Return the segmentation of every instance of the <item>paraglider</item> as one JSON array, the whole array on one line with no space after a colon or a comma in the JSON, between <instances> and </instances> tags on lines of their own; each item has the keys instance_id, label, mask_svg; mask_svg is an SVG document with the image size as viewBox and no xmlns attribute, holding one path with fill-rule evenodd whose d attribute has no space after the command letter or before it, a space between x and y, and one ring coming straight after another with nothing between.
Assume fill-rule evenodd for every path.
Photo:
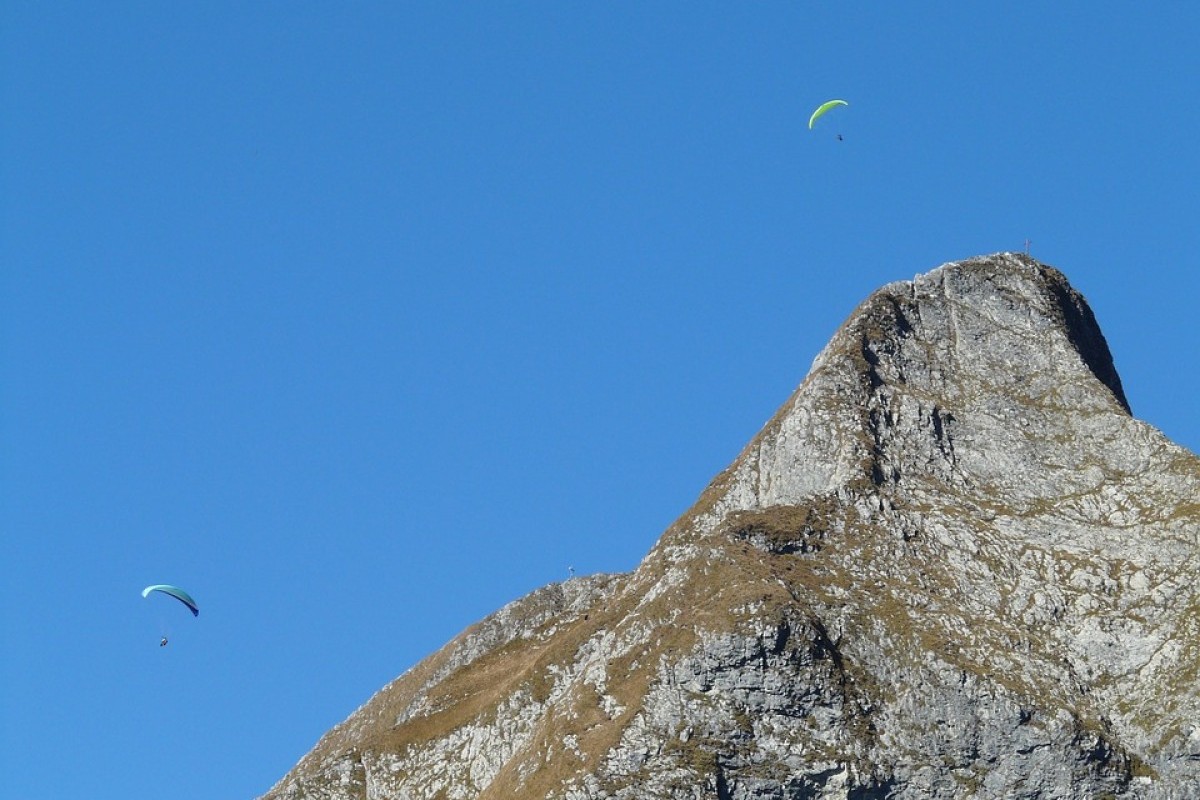
<instances>
[{"instance_id":1,"label":"paraglider","mask_svg":"<svg viewBox=\"0 0 1200 800\"><path fill-rule=\"evenodd\" d=\"M193 616L198 616L199 612L198 606L194 600L187 592L180 588L172 585L161 584L147 586L142 592L143 598L147 598L152 593L157 592L165 594L175 598L185 605L192 612ZM165 640L161 644L165 644Z\"/></svg>"},{"instance_id":2,"label":"paraglider","mask_svg":"<svg viewBox=\"0 0 1200 800\"><path fill-rule=\"evenodd\" d=\"M812 114L808 123L808 128L812 130L817 120L832 109L839 106L848 106L848 102L840 99L835 99L822 103Z\"/></svg>"},{"instance_id":3,"label":"paraglider","mask_svg":"<svg viewBox=\"0 0 1200 800\"><path fill-rule=\"evenodd\" d=\"M160 632L159 648L167 646L170 632L170 620L174 613L180 613L175 603L176 600L189 610L194 618L199 615L199 608L196 602L189 593L179 587L166 584L156 584L145 587L142 592L143 598L149 598L153 595L159 594L173 599L151 603L156 609L159 618Z\"/></svg>"},{"instance_id":4,"label":"paraglider","mask_svg":"<svg viewBox=\"0 0 1200 800\"><path fill-rule=\"evenodd\" d=\"M846 101L839 99L834 99L821 104L811 115L808 124L809 130L812 130L818 119L834 108L841 106L849 106ZM841 134L838 134L838 139L842 140Z\"/></svg>"}]
</instances>

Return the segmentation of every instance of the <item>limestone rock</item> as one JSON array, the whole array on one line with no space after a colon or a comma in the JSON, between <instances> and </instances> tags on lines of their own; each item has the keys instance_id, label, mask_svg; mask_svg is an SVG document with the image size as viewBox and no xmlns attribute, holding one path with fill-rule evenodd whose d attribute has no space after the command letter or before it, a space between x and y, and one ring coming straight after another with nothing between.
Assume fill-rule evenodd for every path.
<instances>
[{"instance_id":1,"label":"limestone rock","mask_svg":"<svg viewBox=\"0 0 1200 800\"><path fill-rule=\"evenodd\" d=\"M1200 796L1200 459L1132 416L1103 336L1086 303L1058 271L1015 253L952 263L873 293L837 331L798 390L631 574L574 579L539 590L483 620L388 686L324 738L264 797L431 800L636 800L832 798L1179 798Z\"/></svg>"}]
</instances>

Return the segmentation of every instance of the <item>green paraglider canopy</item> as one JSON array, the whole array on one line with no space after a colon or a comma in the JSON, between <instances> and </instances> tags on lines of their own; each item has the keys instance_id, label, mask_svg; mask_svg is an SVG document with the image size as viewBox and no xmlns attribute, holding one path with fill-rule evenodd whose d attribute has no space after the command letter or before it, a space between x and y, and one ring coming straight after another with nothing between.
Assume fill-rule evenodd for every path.
<instances>
[{"instance_id":1,"label":"green paraglider canopy","mask_svg":"<svg viewBox=\"0 0 1200 800\"><path fill-rule=\"evenodd\" d=\"M810 118L808 125L809 130L813 129L815 122L822 116L830 110L838 106L849 106L846 101L838 99L834 99L821 104L813 113Z\"/></svg>"},{"instance_id":2,"label":"green paraglider canopy","mask_svg":"<svg viewBox=\"0 0 1200 800\"><path fill-rule=\"evenodd\" d=\"M165 594L175 598L184 604L190 609L194 616L198 616L199 612L198 606L194 600L187 592L180 588L172 585L161 584L146 587L142 592L142 596L146 598L152 593L157 592Z\"/></svg>"}]
</instances>

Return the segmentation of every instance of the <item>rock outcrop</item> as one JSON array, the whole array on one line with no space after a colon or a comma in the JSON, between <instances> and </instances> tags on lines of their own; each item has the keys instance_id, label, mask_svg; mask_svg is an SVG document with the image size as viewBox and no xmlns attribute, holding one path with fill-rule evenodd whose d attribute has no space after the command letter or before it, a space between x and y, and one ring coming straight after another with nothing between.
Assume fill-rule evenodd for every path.
<instances>
[{"instance_id":1,"label":"rock outcrop","mask_svg":"<svg viewBox=\"0 0 1200 800\"><path fill-rule=\"evenodd\" d=\"M1103 336L1086 303L1058 271L1015 253L948 264L873 293L837 331L795 394L630 574L577 578L533 592L474 626L388 686L324 738L265 796L271 800L318 798L637 800L821 798L1180 798L1200 795L1200 459L1132 416Z\"/></svg>"}]
</instances>

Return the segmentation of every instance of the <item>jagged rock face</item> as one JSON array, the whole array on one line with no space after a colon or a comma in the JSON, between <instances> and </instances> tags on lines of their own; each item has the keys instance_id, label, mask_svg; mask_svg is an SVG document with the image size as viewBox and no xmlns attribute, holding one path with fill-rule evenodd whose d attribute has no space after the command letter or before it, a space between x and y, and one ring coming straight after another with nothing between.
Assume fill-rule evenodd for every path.
<instances>
[{"instance_id":1,"label":"jagged rock face","mask_svg":"<svg viewBox=\"0 0 1200 800\"><path fill-rule=\"evenodd\" d=\"M875 292L832 338L797 392L630 575L581 577L539 590L474 626L387 687L319 742L266 798L327 798L633 800L832 798L1167 798L1200 796L1200 560L1200 460L1131 416L1106 344L1085 302L1057 271L1014 253L957 262Z\"/></svg>"}]
</instances>

